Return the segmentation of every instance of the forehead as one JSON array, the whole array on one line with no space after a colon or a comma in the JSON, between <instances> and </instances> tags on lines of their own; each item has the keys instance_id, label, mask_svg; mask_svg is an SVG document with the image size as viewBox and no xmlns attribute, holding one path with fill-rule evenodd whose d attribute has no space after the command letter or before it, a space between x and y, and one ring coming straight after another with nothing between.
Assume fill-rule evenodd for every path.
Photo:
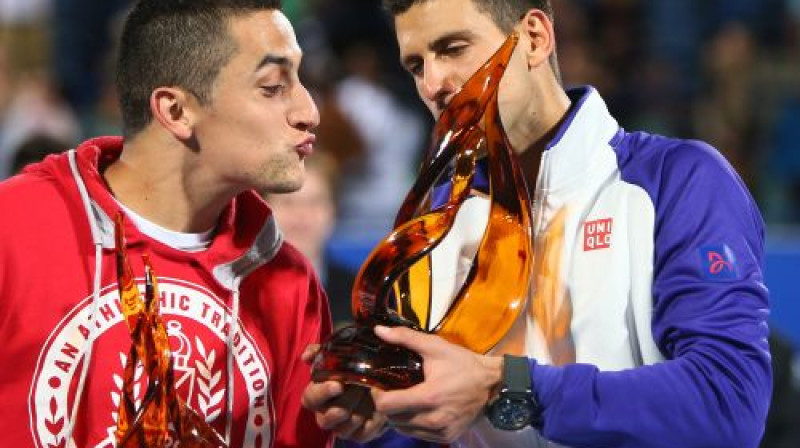
<instances>
[{"instance_id":1,"label":"forehead","mask_svg":"<svg viewBox=\"0 0 800 448\"><path fill-rule=\"evenodd\" d=\"M289 21L282 12L275 10L265 10L242 16L234 17L229 21L230 33L236 42L238 50L236 56L240 59L262 58L267 53L278 56L286 57L295 61L300 58L301 51L293 29Z\"/></svg>"},{"instance_id":2,"label":"forehead","mask_svg":"<svg viewBox=\"0 0 800 448\"><path fill-rule=\"evenodd\" d=\"M479 10L472 0L427 0L415 4L405 12L395 17L396 32L401 53L416 52L429 43L434 41L442 36L455 32L468 31L478 35L502 36L503 34L488 14Z\"/></svg>"}]
</instances>

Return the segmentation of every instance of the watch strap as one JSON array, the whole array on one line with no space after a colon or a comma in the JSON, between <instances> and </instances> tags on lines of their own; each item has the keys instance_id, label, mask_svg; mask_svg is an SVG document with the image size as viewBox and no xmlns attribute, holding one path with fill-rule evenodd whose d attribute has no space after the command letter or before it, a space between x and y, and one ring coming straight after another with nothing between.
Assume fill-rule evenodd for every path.
<instances>
[{"instance_id":1,"label":"watch strap","mask_svg":"<svg viewBox=\"0 0 800 448\"><path fill-rule=\"evenodd\" d=\"M532 392L532 383L530 373L530 365L527 357L516 356L504 354L503 377L503 388L509 392L526 393Z\"/></svg>"}]
</instances>

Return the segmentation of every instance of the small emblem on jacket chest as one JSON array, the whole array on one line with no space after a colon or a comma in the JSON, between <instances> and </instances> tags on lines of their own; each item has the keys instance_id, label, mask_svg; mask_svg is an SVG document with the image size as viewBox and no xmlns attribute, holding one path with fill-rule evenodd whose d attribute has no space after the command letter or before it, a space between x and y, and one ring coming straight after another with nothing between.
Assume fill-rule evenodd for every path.
<instances>
[{"instance_id":1,"label":"small emblem on jacket chest","mask_svg":"<svg viewBox=\"0 0 800 448\"><path fill-rule=\"evenodd\" d=\"M613 222L613 218L606 218L604 219L595 220L585 222L583 230L584 236L584 251L589 251L610 248L612 235Z\"/></svg>"}]
</instances>

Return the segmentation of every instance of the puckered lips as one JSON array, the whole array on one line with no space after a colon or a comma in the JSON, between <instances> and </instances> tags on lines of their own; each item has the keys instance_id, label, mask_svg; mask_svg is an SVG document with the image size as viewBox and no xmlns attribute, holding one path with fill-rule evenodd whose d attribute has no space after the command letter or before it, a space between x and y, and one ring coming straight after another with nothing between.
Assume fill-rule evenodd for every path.
<instances>
[{"instance_id":1,"label":"puckered lips","mask_svg":"<svg viewBox=\"0 0 800 448\"><path fill-rule=\"evenodd\" d=\"M298 153L301 157L308 157L313 153L314 149L314 145L317 137L313 134L308 134L300 143L296 145L296 149Z\"/></svg>"}]
</instances>

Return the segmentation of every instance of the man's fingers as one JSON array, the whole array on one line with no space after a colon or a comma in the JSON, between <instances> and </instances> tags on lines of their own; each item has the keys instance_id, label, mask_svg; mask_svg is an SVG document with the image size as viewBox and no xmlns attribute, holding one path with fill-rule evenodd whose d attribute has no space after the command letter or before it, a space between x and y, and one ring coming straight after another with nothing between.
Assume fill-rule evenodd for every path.
<instances>
[{"instance_id":1,"label":"man's fingers","mask_svg":"<svg viewBox=\"0 0 800 448\"><path fill-rule=\"evenodd\" d=\"M335 430L339 431L346 427L346 426L353 418L352 414L346 409L338 407L331 407L322 412L316 412L316 420L318 425L321 429L330 431Z\"/></svg>"},{"instance_id":2,"label":"man's fingers","mask_svg":"<svg viewBox=\"0 0 800 448\"><path fill-rule=\"evenodd\" d=\"M301 358L305 363L310 364L320 349L320 344L312 344L307 346L301 355Z\"/></svg>"},{"instance_id":3,"label":"man's fingers","mask_svg":"<svg viewBox=\"0 0 800 448\"><path fill-rule=\"evenodd\" d=\"M344 392L333 400L330 405L344 408L355 414L368 418L375 412L375 406L370 392L370 388L365 386L350 384L344 386Z\"/></svg>"},{"instance_id":4,"label":"man's fingers","mask_svg":"<svg viewBox=\"0 0 800 448\"><path fill-rule=\"evenodd\" d=\"M350 439L360 443L364 443L374 439L382 435L388 428L385 417L377 414L371 419L366 421L364 425L359 430L354 432L351 436Z\"/></svg>"},{"instance_id":5,"label":"man's fingers","mask_svg":"<svg viewBox=\"0 0 800 448\"><path fill-rule=\"evenodd\" d=\"M430 409L429 401L432 394L423 384L406 389L394 391L375 391L373 394L376 410L385 415L390 416L406 414L418 412Z\"/></svg>"},{"instance_id":6,"label":"man's fingers","mask_svg":"<svg viewBox=\"0 0 800 448\"><path fill-rule=\"evenodd\" d=\"M348 439L352 439L355 434L362 430L365 423L365 418L356 414L352 414L348 420L337 426L330 429L334 432L334 433L343 438Z\"/></svg>"},{"instance_id":7,"label":"man's fingers","mask_svg":"<svg viewBox=\"0 0 800 448\"><path fill-rule=\"evenodd\" d=\"M384 416L375 414L375 409L370 392L370 388L356 385L347 385L334 381L329 381L322 383L311 383L304 392L302 399L303 406L314 411L317 424L322 429L331 431L345 438L361 442L365 442L374 438L381 434L385 420Z\"/></svg>"},{"instance_id":8,"label":"man's fingers","mask_svg":"<svg viewBox=\"0 0 800 448\"><path fill-rule=\"evenodd\" d=\"M404 327L389 327L377 325L374 330L376 334L383 340L388 343L402 346L420 354L429 353L433 345L431 344L439 338L419 331L417 331Z\"/></svg>"},{"instance_id":9,"label":"man's fingers","mask_svg":"<svg viewBox=\"0 0 800 448\"><path fill-rule=\"evenodd\" d=\"M309 410L316 411L321 409L326 406L330 405L331 400L339 396L343 393L343 386L341 383L333 381L329 381L321 383L312 383L307 386L302 397L302 405Z\"/></svg>"}]
</instances>

